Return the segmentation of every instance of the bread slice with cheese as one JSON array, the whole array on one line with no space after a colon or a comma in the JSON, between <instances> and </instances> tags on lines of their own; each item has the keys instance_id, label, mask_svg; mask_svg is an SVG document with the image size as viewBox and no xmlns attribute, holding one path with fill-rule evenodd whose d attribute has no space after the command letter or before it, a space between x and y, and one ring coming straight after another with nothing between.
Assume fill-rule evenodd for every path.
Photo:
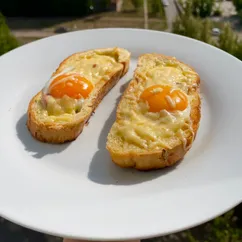
<instances>
[{"instance_id":1,"label":"bread slice with cheese","mask_svg":"<svg viewBox=\"0 0 242 242\"><path fill-rule=\"evenodd\" d=\"M83 129L89 118L103 98L118 81L125 75L129 68L130 56L130 52L125 49L116 47L114 48L107 48L91 50L71 55L62 62L41 91L34 96L30 102L28 108L28 113L27 126L32 135L37 139L43 142L54 143L62 143L76 139Z\"/></svg>"},{"instance_id":2,"label":"bread slice with cheese","mask_svg":"<svg viewBox=\"0 0 242 242\"><path fill-rule=\"evenodd\" d=\"M200 120L200 98L199 89L200 79L195 70L175 58L158 54L144 54L139 58L137 67L132 80L125 91L118 105L116 113L116 120L108 134L106 147L110 154L113 162L120 166L125 168L132 167L141 170L149 170L162 168L173 165L182 159L192 145L198 129Z\"/></svg>"}]
</instances>

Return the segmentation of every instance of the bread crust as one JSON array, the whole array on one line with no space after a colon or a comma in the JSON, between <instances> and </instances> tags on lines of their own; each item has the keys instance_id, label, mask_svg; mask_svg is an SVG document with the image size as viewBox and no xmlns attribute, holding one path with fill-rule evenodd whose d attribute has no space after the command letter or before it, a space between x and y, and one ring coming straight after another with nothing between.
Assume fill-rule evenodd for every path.
<instances>
[{"instance_id":1,"label":"bread crust","mask_svg":"<svg viewBox=\"0 0 242 242\"><path fill-rule=\"evenodd\" d=\"M159 169L175 165L178 162L183 159L185 155L190 149L195 138L198 130L201 116L201 110L200 87L199 89L200 83L200 78L198 74L196 81L197 86L192 89L192 94L195 98L191 104L191 108L190 117L192 122L192 126L194 135L189 137L188 136L186 148L183 144L176 146L171 149L164 149L154 152L135 153L128 152L130 153L118 153L113 150L112 147L107 144L106 148L109 152L112 160L114 163L123 168L134 168L138 170L145 171ZM119 104L121 103L123 98L126 94L130 88L132 88L134 81L139 82L139 78L140 77L136 76L136 70L135 72L133 81L131 81L129 85L123 94L121 99L118 105L117 112L117 118L118 116ZM172 57L159 54L154 54L152 55L161 57L171 59ZM178 62L187 66L187 65L177 60ZM194 71L196 71L192 67L188 66ZM138 59L142 58L143 54L142 56Z\"/></svg>"},{"instance_id":2,"label":"bread crust","mask_svg":"<svg viewBox=\"0 0 242 242\"><path fill-rule=\"evenodd\" d=\"M120 79L122 77L126 74L129 68L130 56L129 52L127 51L128 54L127 58L120 58L120 62L123 66L123 68L115 73L111 73L109 78L97 93L91 104L91 108L89 113L83 117L77 120L67 123L62 124L54 122L41 122L38 118L35 113L35 101L42 95L41 91L34 96L31 100L28 107L27 116L27 127L34 138L42 142L53 143L59 144L75 140L79 136L92 114L106 94L113 88ZM66 63L68 59L74 55L78 55L79 53L75 53L62 61L58 68L53 75L59 72L59 71ZM107 48L105 49L99 49L94 51L111 51L116 48ZM124 49L117 48L120 53ZM81 53L80 54L86 53L90 51L86 51Z\"/></svg>"}]
</instances>

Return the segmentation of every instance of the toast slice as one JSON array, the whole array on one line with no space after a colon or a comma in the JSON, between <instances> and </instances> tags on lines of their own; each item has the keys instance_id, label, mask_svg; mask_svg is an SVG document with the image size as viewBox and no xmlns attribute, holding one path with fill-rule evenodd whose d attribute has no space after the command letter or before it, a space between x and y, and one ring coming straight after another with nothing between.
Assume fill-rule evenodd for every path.
<instances>
[{"instance_id":1,"label":"toast slice","mask_svg":"<svg viewBox=\"0 0 242 242\"><path fill-rule=\"evenodd\" d=\"M27 126L33 137L42 142L55 143L62 143L74 140L79 136L91 115L103 98L110 90L127 72L129 68L130 56L130 52L126 49L114 47L116 48L107 48L91 50L71 55L62 62L46 84L44 88L33 97L30 102L28 108ZM77 92L80 88L80 93Z\"/></svg>"},{"instance_id":2,"label":"toast slice","mask_svg":"<svg viewBox=\"0 0 242 242\"><path fill-rule=\"evenodd\" d=\"M110 154L112 161L121 167L128 168L135 168L139 170L149 170L158 169L171 166L180 161L191 147L198 129L200 120L200 98L199 89L200 79L198 74L192 68L173 57L166 56L159 54L144 54L139 58L137 67L132 80L125 91L118 105L116 113L116 120L112 126L107 138L107 142L106 147Z\"/></svg>"}]
</instances>

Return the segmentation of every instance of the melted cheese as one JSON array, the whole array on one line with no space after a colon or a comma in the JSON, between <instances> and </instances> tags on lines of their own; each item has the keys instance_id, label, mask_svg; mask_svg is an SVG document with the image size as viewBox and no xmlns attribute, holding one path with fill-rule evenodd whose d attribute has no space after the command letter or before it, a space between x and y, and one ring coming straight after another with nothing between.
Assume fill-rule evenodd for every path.
<instances>
[{"instance_id":1,"label":"melted cheese","mask_svg":"<svg viewBox=\"0 0 242 242\"><path fill-rule=\"evenodd\" d=\"M77 73L79 74L88 80L94 85L94 89L97 84L101 81L107 81L110 77L110 73L116 72L123 67L122 64L116 61L115 56L103 55L95 52L91 52L84 55L74 55L68 58L65 63L62 69L60 69L58 74L55 75L50 78L42 90L42 98L37 104L37 114L42 121L69 122L74 119L75 114L79 112L82 106L85 101L84 99L73 99L66 96L60 99L56 99L48 95L50 83L57 77L63 74L68 73ZM55 84L66 81L64 78L59 81Z\"/></svg>"},{"instance_id":2,"label":"melted cheese","mask_svg":"<svg viewBox=\"0 0 242 242\"><path fill-rule=\"evenodd\" d=\"M159 66L147 71L146 77L147 76L146 88L147 87L148 87L155 84L161 84L173 85L177 82L180 82L185 79L185 77L182 72L182 71L176 68L172 67L166 67L160 68Z\"/></svg>"},{"instance_id":3,"label":"melted cheese","mask_svg":"<svg viewBox=\"0 0 242 242\"><path fill-rule=\"evenodd\" d=\"M180 66L174 63L156 63L149 63L148 65L139 67L136 71L136 75L142 78L142 81L135 86L124 96L122 101L119 106L119 113L120 117L114 126L114 131L124 142L124 148L128 145L135 146L139 148L151 150L163 148L169 148L173 147L174 142L182 142L185 149L186 145L187 136L193 136L192 124L190 118L190 105L192 98L188 93L189 88L197 77L196 73L191 70L186 68L185 70ZM149 109L148 104L140 101L139 97L144 90L149 87L157 84L164 85L168 85L175 89L179 89L186 93L189 101L188 107L183 111L167 112L169 111L164 110L154 113L148 111ZM158 92L162 90L154 90Z\"/></svg>"},{"instance_id":4,"label":"melted cheese","mask_svg":"<svg viewBox=\"0 0 242 242\"><path fill-rule=\"evenodd\" d=\"M65 96L61 99L56 99L50 96L46 96L46 106L44 106L42 101L41 99L37 100L36 101L36 108L35 108L38 119L44 122L54 122L63 123L72 121L74 118L76 113L78 113L81 108L83 104L82 100L78 100L69 98L70 97Z\"/></svg>"},{"instance_id":5,"label":"melted cheese","mask_svg":"<svg viewBox=\"0 0 242 242\"><path fill-rule=\"evenodd\" d=\"M164 110L160 112L154 113L148 112L148 106L146 110L137 105L137 109L124 108L121 113L122 117L122 121L116 126L118 135L120 135L126 142L135 144L141 148L162 148L160 147L170 148L169 142L165 140L175 136L181 138L183 142L186 134L181 130L186 130L190 129L190 106L184 111L171 113Z\"/></svg>"},{"instance_id":6,"label":"melted cheese","mask_svg":"<svg viewBox=\"0 0 242 242\"><path fill-rule=\"evenodd\" d=\"M120 68L122 68L122 64L118 63L114 58L110 56L100 55L93 53L92 55L80 56L72 56L66 61L65 65L66 66L61 69L59 73L51 77L45 85L43 91L46 95L48 92L48 88L51 82L57 77L63 74L68 73L77 73L79 74L88 80L94 85L96 85L99 81L103 80L101 79L108 80L109 78L109 74L114 71L115 71ZM57 83L55 84L58 84L65 81L65 78L64 78Z\"/></svg>"},{"instance_id":7,"label":"melted cheese","mask_svg":"<svg viewBox=\"0 0 242 242\"><path fill-rule=\"evenodd\" d=\"M71 72L79 73L82 76L87 79L95 85L100 81L103 79L105 80L109 79L109 73L114 72L118 69L122 68L122 64L117 62L113 57L109 56L101 55L92 53L94 54L79 57L81 56L76 56L70 57L67 61L65 65L68 66L72 66L73 68Z\"/></svg>"}]
</instances>

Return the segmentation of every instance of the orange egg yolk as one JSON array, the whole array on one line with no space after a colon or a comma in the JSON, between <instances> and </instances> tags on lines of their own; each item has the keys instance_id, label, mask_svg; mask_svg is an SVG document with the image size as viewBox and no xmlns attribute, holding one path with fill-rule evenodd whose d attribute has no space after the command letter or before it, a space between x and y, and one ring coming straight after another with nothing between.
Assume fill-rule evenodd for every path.
<instances>
[{"instance_id":1,"label":"orange egg yolk","mask_svg":"<svg viewBox=\"0 0 242 242\"><path fill-rule=\"evenodd\" d=\"M158 112L162 110L166 110L171 112L174 111L182 111L186 109L188 105L188 100L186 95L181 91L177 89L178 90L170 89L172 88L168 86L158 85L154 85L144 90L140 97L143 101L147 101L147 102L149 106L149 111L152 112Z\"/></svg>"},{"instance_id":2,"label":"orange egg yolk","mask_svg":"<svg viewBox=\"0 0 242 242\"><path fill-rule=\"evenodd\" d=\"M90 93L93 89L94 88L92 83L88 80L78 74L62 74L64 75L57 76L51 83L49 87L49 94L53 96L55 98L61 98L65 95L75 99L86 98L88 97Z\"/></svg>"}]
</instances>

